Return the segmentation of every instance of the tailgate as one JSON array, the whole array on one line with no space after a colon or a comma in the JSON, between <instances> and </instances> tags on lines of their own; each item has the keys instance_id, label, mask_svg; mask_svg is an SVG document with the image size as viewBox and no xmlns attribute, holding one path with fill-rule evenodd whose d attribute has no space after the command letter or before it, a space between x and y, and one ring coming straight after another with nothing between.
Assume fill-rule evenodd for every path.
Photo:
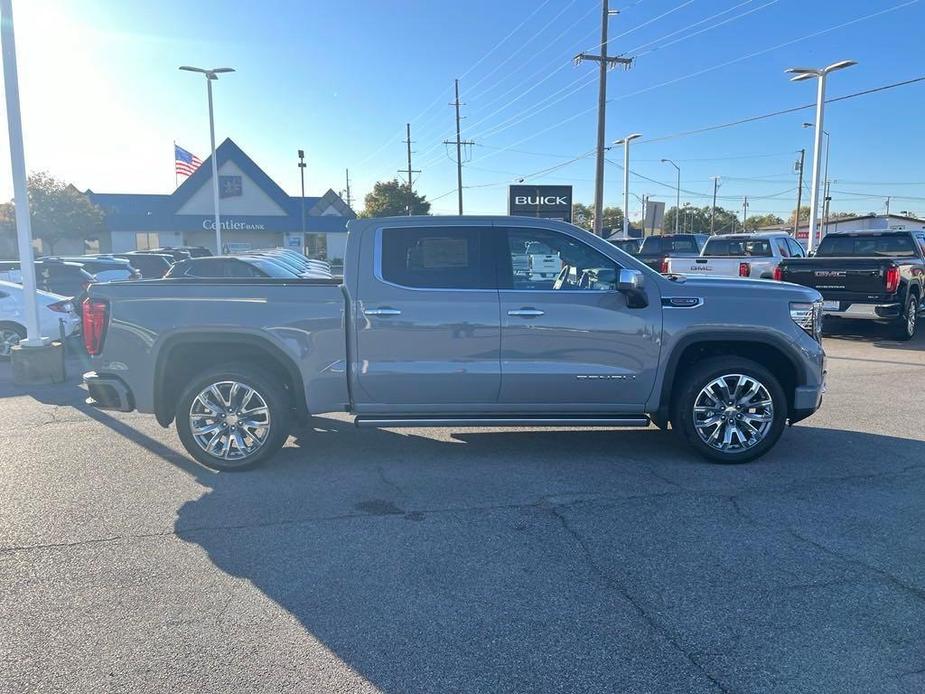
<instances>
[{"instance_id":1,"label":"tailgate","mask_svg":"<svg viewBox=\"0 0 925 694\"><path fill-rule=\"evenodd\" d=\"M739 265L741 261L736 259L713 257L695 257L691 258L668 258L670 273L693 275L701 275L735 277L739 276Z\"/></svg>"},{"instance_id":2,"label":"tailgate","mask_svg":"<svg viewBox=\"0 0 925 694\"><path fill-rule=\"evenodd\" d=\"M871 298L885 295L885 276L887 268L893 265L891 261L883 259L845 258L813 258L811 259L788 260L781 263L783 280L818 289L824 296L836 298L840 295L860 295Z\"/></svg>"}]
</instances>

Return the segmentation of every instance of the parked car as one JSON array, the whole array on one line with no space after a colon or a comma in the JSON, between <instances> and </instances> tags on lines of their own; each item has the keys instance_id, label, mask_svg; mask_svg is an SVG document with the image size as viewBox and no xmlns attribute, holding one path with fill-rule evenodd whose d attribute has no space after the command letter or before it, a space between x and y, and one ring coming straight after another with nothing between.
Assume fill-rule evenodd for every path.
<instances>
[{"instance_id":1,"label":"parked car","mask_svg":"<svg viewBox=\"0 0 925 694\"><path fill-rule=\"evenodd\" d=\"M318 267L308 264L302 264L286 255L268 252L263 252L255 251L241 255L259 258L264 258L278 264L282 265L297 275L304 277L331 278L330 272L326 272Z\"/></svg>"},{"instance_id":2,"label":"parked car","mask_svg":"<svg viewBox=\"0 0 925 694\"><path fill-rule=\"evenodd\" d=\"M175 263L166 274L165 278L288 278L294 279L300 277L297 273L268 259L249 256L209 256L189 259Z\"/></svg>"},{"instance_id":3,"label":"parked car","mask_svg":"<svg viewBox=\"0 0 925 694\"><path fill-rule=\"evenodd\" d=\"M680 257L687 258L699 256L709 236L700 234L667 234L646 237L637 255L640 261L658 272L667 273L668 267L665 261L672 257Z\"/></svg>"},{"instance_id":4,"label":"parked car","mask_svg":"<svg viewBox=\"0 0 925 694\"><path fill-rule=\"evenodd\" d=\"M878 321L889 325L894 336L900 340L909 340L915 335L919 314L925 307L925 230L912 231L864 231L831 233L822 239L814 256L810 258L783 260L779 265L775 278L817 289L823 296L823 312L827 319L854 319Z\"/></svg>"},{"instance_id":5,"label":"parked car","mask_svg":"<svg viewBox=\"0 0 925 694\"><path fill-rule=\"evenodd\" d=\"M73 297L82 294L85 290L96 278L85 269L83 265L54 259L42 259L34 261L37 289L67 297ZM1 261L0 266L0 279L20 284L22 280L19 261Z\"/></svg>"},{"instance_id":6,"label":"parked car","mask_svg":"<svg viewBox=\"0 0 925 694\"><path fill-rule=\"evenodd\" d=\"M175 421L183 446L201 463L219 469L242 469L268 459L286 441L294 418L334 411L349 411L359 426L646 426L651 420L664 429L669 424L694 450L715 461L734 463L755 459L773 447L786 425L810 416L821 405L826 363L819 337L821 298L817 291L790 284L741 279L664 277L599 237L564 222L517 217L396 217L349 221L344 279L178 279L93 285L82 306L84 338L93 371L84 376L93 403L102 408L153 413L164 427ZM531 243L543 244L562 260L558 277L541 282L514 272L512 256Z\"/></svg>"},{"instance_id":7,"label":"parked car","mask_svg":"<svg viewBox=\"0 0 925 694\"><path fill-rule=\"evenodd\" d=\"M9 359L12 347L26 337L25 318L25 310L22 285L13 282L0 280L0 359ZM55 338L60 337L63 324L64 337L72 335L80 328L81 319L72 300L62 296L40 290L36 292L39 311L39 327L43 336Z\"/></svg>"},{"instance_id":8,"label":"parked car","mask_svg":"<svg viewBox=\"0 0 925 694\"><path fill-rule=\"evenodd\" d=\"M201 246L181 246L172 248L172 250L176 250L183 251L189 254L189 256L194 258L203 257L208 257L213 255L212 251L205 247Z\"/></svg>"},{"instance_id":9,"label":"parked car","mask_svg":"<svg viewBox=\"0 0 925 694\"><path fill-rule=\"evenodd\" d=\"M638 255L643 241L643 239L631 238L611 238L607 240L616 247L631 255Z\"/></svg>"},{"instance_id":10,"label":"parked car","mask_svg":"<svg viewBox=\"0 0 925 694\"><path fill-rule=\"evenodd\" d=\"M170 248L159 248L155 249L150 249L133 251L136 253L147 254L169 255L173 258L174 262L191 258L191 254L185 250Z\"/></svg>"},{"instance_id":11,"label":"parked car","mask_svg":"<svg viewBox=\"0 0 925 694\"><path fill-rule=\"evenodd\" d=\"M140 279L142 275L138 270L131 266L129 261L109 255L86 255L82 256L59 256L46 258L46 260L58 260L75 263L82 265L86 271L94 276L96 281L102 282L135 279Z\"/></svg>"},{"instance_id":12,"label":"parked car","mask_svg":"<svg viewBox=\"0 0 925 694\"><path fill-rule=\"evenodd\" d=\"M803 248L789 234L782 232L765 232L761 233L720 235L709 237L699 257L695 258L667 258L664 265L666 274L675 274L773 279L775 269L782 259L792 257L806 257Z\"/></svg>"},{"instance_id":13,"label":"parked car","mask_svg":"<svg viewBox=\"0 0 925 694\"><path fill-rule=\"evenodd\" d=\"M170 268L174 261L172 256L164 254L130 252L113 254L114 257L127 260L131 266L140 272L142 277L150 279L163 277Z\"/></svg>"}]
</instances>

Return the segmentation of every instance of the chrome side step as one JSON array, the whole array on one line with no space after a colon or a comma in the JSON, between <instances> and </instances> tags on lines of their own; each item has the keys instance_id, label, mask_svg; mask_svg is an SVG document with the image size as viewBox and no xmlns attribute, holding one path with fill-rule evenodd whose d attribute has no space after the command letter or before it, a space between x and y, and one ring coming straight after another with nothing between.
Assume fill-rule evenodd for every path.
<instances>
[{"instance_id":1,"label":"chrome side step","mask_svg":"<svg viewBox=\"0 0 925 694\"><path fill-rule=\"evenodd\" d=\"M645 415L603 416L560 416L556 417L542 416L481 416L477 417L455 416L421 416L415 415L399 416L360 415L354 419L355 426L364 428L437 427L557 427L569 426L590 427L647 427L650 422L649 417Z\"/></svg>"}]
</instances>

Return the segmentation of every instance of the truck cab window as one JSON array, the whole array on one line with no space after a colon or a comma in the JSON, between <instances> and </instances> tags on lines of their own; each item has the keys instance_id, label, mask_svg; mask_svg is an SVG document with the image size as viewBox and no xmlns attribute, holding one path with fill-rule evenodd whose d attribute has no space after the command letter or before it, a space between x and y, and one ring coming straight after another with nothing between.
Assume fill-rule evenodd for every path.
<instances>
[{"instance_id":1,"label":"truck cab window","mask_svg":"<svg viewBox=\"0 0 925 694\"><path fill-rule=\"evenodd\" d=\"M381 235L381 279L406 287L436 289L473 289L490 288L492 284L488 273L483 266L481 230L477 228L391 228L383 229Z\"/></svg>"},{"instance_id":2,"label":"truck cab window","mask_svg":"<svg viewBox=\"0 0 925 694\"><path fill-rule=\"evenodd\" d=\"M565 234L539 229L509 229L507 233L507 248L509 255L510 278L508 282L502 282L502 286L517 290L572 290L607 291L616 289L618 268L615 262L591 247Z\"/></svg>"}]
</instances>

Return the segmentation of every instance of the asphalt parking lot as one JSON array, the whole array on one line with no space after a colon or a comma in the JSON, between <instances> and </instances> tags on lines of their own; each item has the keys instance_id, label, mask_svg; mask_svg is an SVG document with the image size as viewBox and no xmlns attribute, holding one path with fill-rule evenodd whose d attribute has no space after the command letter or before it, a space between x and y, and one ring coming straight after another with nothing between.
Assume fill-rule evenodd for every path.
<instances>
[{"instance_id":1,"label":"asphalt parking lot","mask_svg":"<svg viewBox=\"0 0 925 694\"><path fill-rule=\"evenodd\" d=\"M750 465L723 468L694 458L668 434L655 430L355 430L344 419L318 418L266 468L239 474L217 475L190 462L172 430L163 430L148 415L116 415L87 409L75 383L26 391L10 385L8 367L0 375L0 656L2 692L70 691L413 692L923 692L925 676L925 335L906 345L883 340L875 329L849 327L828 340L829 390L822 411L788 431L772 454Z\"/></svg>"}]
</instances>

